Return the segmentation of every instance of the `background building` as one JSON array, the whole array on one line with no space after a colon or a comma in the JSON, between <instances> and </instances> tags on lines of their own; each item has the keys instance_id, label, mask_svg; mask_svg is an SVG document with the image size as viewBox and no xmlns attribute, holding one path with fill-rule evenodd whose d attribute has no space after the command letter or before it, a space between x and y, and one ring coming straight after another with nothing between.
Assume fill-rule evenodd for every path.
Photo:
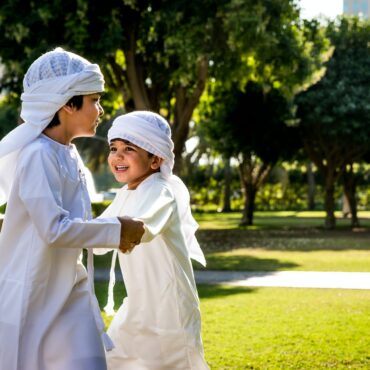
<instances>
[{"instance_id":1,"label":"background building","mask_svg":"<svg viewBox=\"0 0 370 370\"><path fill-rule=\"evenodd\" d=\"M355 15L368 19L370 18L370 12L369 14L370 6L370 0L343 0L343 14L348 15Z\"/></svg>"}]
</instances>

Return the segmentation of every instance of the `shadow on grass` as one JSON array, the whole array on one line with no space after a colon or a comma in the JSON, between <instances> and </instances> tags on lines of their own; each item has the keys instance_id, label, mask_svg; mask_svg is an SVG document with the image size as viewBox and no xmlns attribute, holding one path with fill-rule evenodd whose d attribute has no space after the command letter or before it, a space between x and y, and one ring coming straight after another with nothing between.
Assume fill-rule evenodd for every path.
<instances>
[{"instance_id":1,"label":"shadow on grass","mask_svg":"<svg viewBox=\"0 0 370 370\"><path fill-rule=\"evenodd\" d=\"M242 256L238 255L232 256L224 256L218 255L216 256L210 255L206 257L208 265L212 266L212 270L241 270L241 268L248 271L274 271L298 267L299 265L295 263L287 262L281 262L277 259L267 258L258 258L250 256ZM193 262L194 269L201 270L206 270L203 266L196 262Z\"/></svg>"},{"instance_id":2,"label":"shadow on grass","mask_svg":"<svg viewBox=\"0 0 370 370\"><path fill-rule=\"evenodd\" d=\"M237 287L221 285L211 285L199 284L197 286L198 294L200 298L212 298L225 297L237 294L243 294L256 292L257 288ZM101 309L102 311L107 302L107 298L108 282L95 282L95 289L96 295ZM114 292L115 300L115 310L118 310L123 300L127 295L123 284L118 284L115 288Z\"/></svg>"},{"instance_id":3,"label":"shadow on grass","mask_svg":"<svg viewBox=\"0 0 370 370\"><path fill-rule=\"evenodd\" d=\"M225 286L223 285L197 285L198 292L200 299L209 299L216 298L225 297L238 294L246 294L253 293L258 289L254 288Z\"/></svg>"},{"instance_id":4,"label":"shadow on grass","mask_svg":"<svg viewBox=\"0 0 370 370\"><path fill-rule=\"evenodd\" d=\"M329 250L335 251L340 250L369 250L370 229L355 229L357 230L346 229L326 230L322 228L307 228L284 228L264 230L230 229L202 229L197 232L197 238L202 248L205 253L220 252L243 248L258 248L267 250L284 251L306 251Z\"/></svg>"}]
</instances>

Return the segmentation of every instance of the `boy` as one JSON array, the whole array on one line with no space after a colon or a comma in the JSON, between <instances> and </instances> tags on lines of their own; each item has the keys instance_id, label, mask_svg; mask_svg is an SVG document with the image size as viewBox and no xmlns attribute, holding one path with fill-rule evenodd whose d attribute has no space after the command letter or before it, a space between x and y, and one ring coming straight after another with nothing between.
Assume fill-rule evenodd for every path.
<instances>
[{"instance_id":1,"label":"boy","mask_svg":"<svg viewBox=\"0 0 370 370\"><path fill-rule=\"evenodd\" d=\"M142 223L116 218L91 220L90 203L83 173L83 165L75 146L70 142L77 137L94 135L100 117L103 113L99 100L104 87L103 77L98 66L76 55L59 48L41 56L31 65L24 78L21 116L25 122L8 134L0 143L0 204L7 202L7 208L0 236L0 370L102 370L107 369L103 344L109 349L113 346L109 338L103 331L104 326L93 290L92 270L88 270L90 280L81 261L81 248L89 248L90 263L92 248L119 248L123 251L130 250L140 239L143 232Z\"/></svg>"},{"instance_id":2,"label":"boy","mask_svg":"<svg viewBox=\"0 0 370 370\"><path fill-rule=\"evenodd\" d=\"M204 358L201 337L201 323L198 297L190 257L205 265L205 259L194 235L197 225L191 214L189 200L189 193L183 182L172 174L174 159L170 128L167 122L159 115L151 112L137 111L116 118L107 135L110 145L109 166L117 181L126 183L103 216L124 215L141 219L144 223L145 232L140 247L135 249L128 255L120 254L119 260L128 296L116 314L108 330L116 346L107 356L108 368L112 370L194 369L198 370L209 369ZM112 290L110 290L110 301L112 305ZM114 269L115 253L114 253L112 269Z\"/></svg>"}]
</instances>

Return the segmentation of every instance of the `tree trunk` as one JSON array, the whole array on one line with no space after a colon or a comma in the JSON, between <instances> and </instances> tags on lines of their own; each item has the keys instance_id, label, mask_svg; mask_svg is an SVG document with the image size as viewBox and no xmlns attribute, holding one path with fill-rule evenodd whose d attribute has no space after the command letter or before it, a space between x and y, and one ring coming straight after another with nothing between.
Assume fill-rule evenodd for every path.
<instances>
[{"instance_id":1,"label":"tree trunk","mask_svg":"<svg viewBox=\"0 0 370 370\"><path fill-rule=\"evenodd\" d=\"M353 172L353 168L351 163L349 171L344 171L343 176L344 192L344 196L347 198L351 215L351 226L354 227L358 227L360 226L357 214L357 210L356 187L356 181Z\"/></svg>"},{"instance_id":2,"label":"tree trunk","mask_svg":"<svg viewBox=\"0 0 370 370\"><path fill-rule=\"evenodd\" d=\"M223 204L222 211L223 213L230 212L231 212L231 173L230 158L229 158L224 157L224 191Z\"/></svg>"},{"instance_id":3,"label":"tree trunk","mask_svg":"<svg viewBox=\"0 0 370 370\"><path fill-rule=\"evenodd\" d=\"M248 226L253 225L253 220L255 205L255 200L257 191L254 189L253 185L249 185L245 184L244 191L245 189L245 195L244 208L242 214L242 218L240 224L240 226Z\"/></svg>"},{"instance_id":4,"label":"tree trunk","mask_svg":"<svg viewBox=\"0 0 370 370\"><path fill-rule=\"evenodd\" d=\"M174 116L174 121L172 127L172 138L174 142L174 149L175 159L174 172L177 174L181 174L182 162L182 155L189 132L189 124L193 114L194 110L197 106L204 91L208 74L208 59L205 57L198 60L197 65L197 77L196 84L190 95L189 92L190 88L179 85L176 89L176 96Z\"/></svg>"},{"instance_id":5,"label":"tree trunk","mask_svg":"<svg viewBox=\"0 0 370 370\"><path fill-rule=\"evenodd\" d=\"M124 53L126 62L127 80L128 84L134 103L136 110L149 110L151 109L144 80L144 76L142 74L141 64L141 60L136 54L136 48L137 38L136 32L127 33L128 41L128 45L127 49L124 49Z\"/></svg>"},{"instance_id":6,"label":"tree trunk","mask_svg":"<svg viewBox=\"0 0 370 370\"><path fill-rule=\"evenodd\" d=\"M345 189L344 191L344 195L347 199L349 206L351 217L351 226L354 227L359 227L360 225L357 213L357 203L356 194L355 190L350 189L350 190Z\"/></svg>"},{"instance_id":7,"label":"tree trunk","mask_svg":"<svg viewBox=\"0 0 370 370\"><path fill-rule=\"evenodd\" d=\"M325 227L327 229L334 229L336 224L335 213L334 215L335 207L334 193L335 187L335 178L333 172L332 174L330 170L329 167L325 177L325 212L326 210Z\"/></svg>"},{"instance_id":8,"label":"tree trunk","mask_svg":"<svg viewBox=\"0 0 370 370\"><path fill-rule=\"evenodd\" d=\"M239 170L242 188L244 193L244 208L242 214L242 218L240 224L241 226L246 225L252 225L255 206L255 201L256 195L258 191L265 182L266 179L272 168L272 164L261 162L263 163L256 163L258 162L257 158L252 157L251 153L247 154L243 154L241 162L239 164Z\"/></svg>"},{"instance_id":9,"label":"tree trunk","mask_svg":"<svg viewBox=\"0 0 370 370\"><path fill-rule=\"evenodd\" d=\"M308 196L308 210L315 210L315 180L313 171L312 167L312 162L308 160L307 165L307 172Z\"/></svg>"}]
</instances>

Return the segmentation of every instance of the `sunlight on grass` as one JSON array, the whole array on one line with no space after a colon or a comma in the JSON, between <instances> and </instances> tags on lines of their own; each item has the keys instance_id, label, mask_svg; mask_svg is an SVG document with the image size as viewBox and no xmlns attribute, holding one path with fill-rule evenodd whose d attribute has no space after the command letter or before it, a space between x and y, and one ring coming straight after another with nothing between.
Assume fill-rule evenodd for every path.
<instances>
[{"instance_id":1,"label":"sunlight on grass","mask_svg":"<svg viewBox=\"0 0 370 370\"><path fill-rule=\"evenodd\" d=\"M200 286L199 290L203 324L203 339L207 361L212 369L322 369L326 368L345 369L368 369L370 364L368 327L370 327L370 291L266 288L258 289Z\"/></svg>"},{"instance_id":2,"label":"sunlight on grass","mask_svg":"<svg viewBox=\"0 0 370 370\"><path fill-rule=\"evenodd\" d=\"M254 217L254 225L246 227L243 229L253 230L282 227L298 227L302 228L307 227L324 227L325 211L282 211L270 212L266 211L264 212L255 212ZM194 213L194 216L199 224L201 229L228 229L239 228L239 224L241 219L241 212L223 213L215 213ZM370 211L360 211L358 215L363 226L370 227ZM346 226L350 227L350 219L343 219L341 216L341 212L336 212L337 224L340 227Z\"/></svg>"},{"instance_id":3,"label":"sunlight on grass","mask_svg":"<svg viewBox=\"0 0 370 370\"><path fill-rule=\"evenodd\" d=\"M322 220L318 218L307 219L298 217L292 217L292 212L277 212L273 214L285 215L289 217L266 217L266 212L261 216L256 217L256 228L238 228L238 222L240 217L238 213L223 214L217 213L204 213L196 215L201 226L197 233L197 237L202 248L206 254L207 262L207 269L263 271L292 270L328 271L356 271L363 272L370 271L370 230L365 228L353 232L348 226L329 231L320 227ZM95 268L109 268L111 261L111 253L103 256L95 256ZM340 220L339 224L349 223L349 220ZM201 269L200 264L194 263L194 267Z\"/></svg>"},{"instance_id":4,"label":"sunlight on grass","mask_svg":"<svg viewBox=\"0 0 370 370\"><path fill-rule=\"evenodd\" d=\"M201 304L203 335L206 358L212 370L257 369L261 370L284 369L370 369L370 339L369 335L370 319L370 290L306 289L272 288L254 288L223 286L198 286ZM240 213L221 214L217 213L199 213L194 215L200 224L200 230L197 235L202 247L206 251L207 269L263 271L296 270L319 271L349 271L370 272L370 212L360 212L363 229L352 232L349 219L338 219L338 227L334 232L323 229L324 212L257 212L254 227L239 228ZM96 284L96 292L101 308L106 304L107 282ZM123 284L118 281L115 291L116 310L125 295ZM95 258L96 266L109 267L111 255ZM108 326L112 318L104 315L105 322Z\"/></svg>"},{"instance_id":5,"label":"sunlight on grass","mask_svg":"<svg viewBox=\"0 0 370 370\"><path fill-rule=\"evenodd\" d=\"M309 271L331 271L354 272L370 272L370 250L354 250L330 251L326 250L322 251L275 251L256 248L243 248L232 250L227 252L211 253L206 255L207 265L207 270L227 270L250 271L277 271L286 270ZM203 269L198 263L195 268Z\"/></svg>"},{"instance_id":6,"label":"sunlight on grass","mask_svg":"<svg viewBox=\"0 0 370 370\"><path fill-rule=\"evenodd\" d=\"M370 339L368 333L370 325L370 290L307 289L273 288L253 288L218 286L198 286L202 316L202 333L206 358L211 368L216 370L263 369L322 369L326 368L341 369L370 369ZM107 283L96 283L96 290L100 306L105 306ZM120 283L115 291L117 307L125 294ZM108 326L111 319L104 315L105 321Z\"/></svg>"}]
</instances>

